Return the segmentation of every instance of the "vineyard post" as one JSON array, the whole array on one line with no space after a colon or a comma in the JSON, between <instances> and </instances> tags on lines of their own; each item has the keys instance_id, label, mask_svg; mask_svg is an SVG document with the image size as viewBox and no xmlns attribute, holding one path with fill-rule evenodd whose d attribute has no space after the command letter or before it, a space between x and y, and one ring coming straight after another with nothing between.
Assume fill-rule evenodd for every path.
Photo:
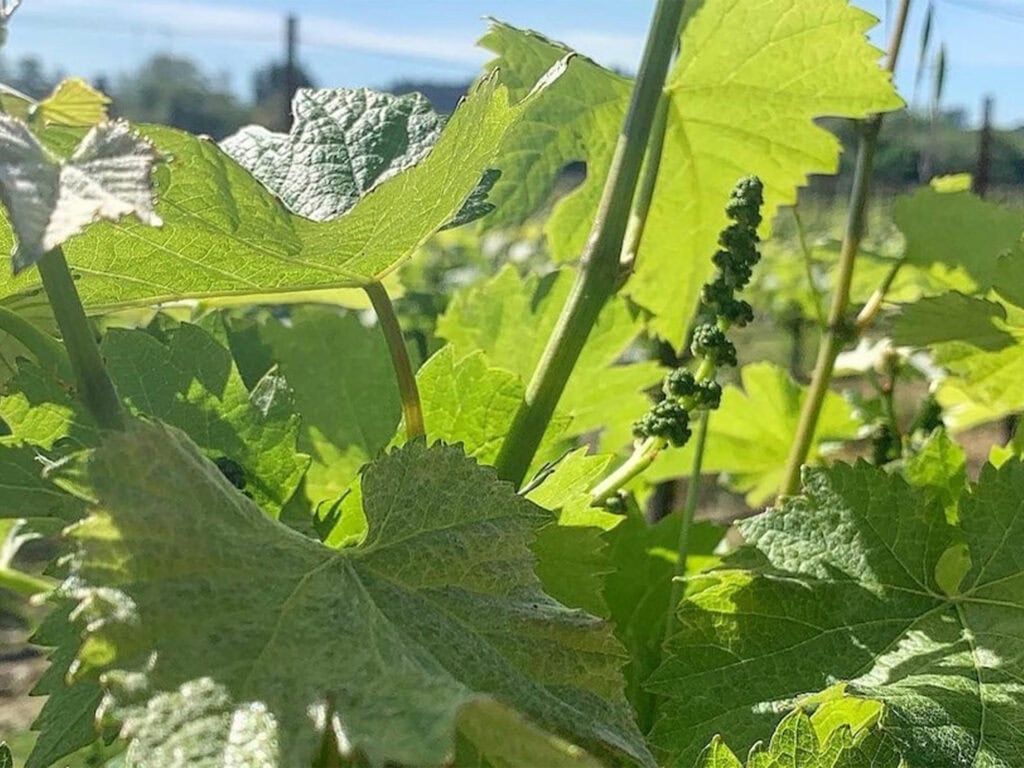
<instances>
[{"instance_id":1,"label":"vineyard post","mask_svg":"<svg viewBox=\"0 0 1024 768\"><path fill-rule=\"evenodd\" d=\"M856 257L863 237L876 147L883 118L880 113L862 121L846 227L840 255L836 283L828 316L828 325L819 346L818 355L811 381L801 412L797 430L787 460L779 496L792 496L799 488L801 469L809 454L820 415L831 381L836 359L848 340L856 334L856 328L847 316ZM910 6L910 0L901 0L884 68L893 74L898 59Z\"/></svg>"},{"instance_id":2,"label":"vineyard post","mask_svg":"<svg viewBox=\"0 0 1024 768\"><path fill-rule=\"evenodd\" d=\"M638 182L650 140L669 67L677 45L684 0L659 0L652 21L625 122L617 143L602 197L581 262L579 274L530 382L495 463L499 476L518 485L522 483L582 349L601 311L618 286L621 276L621 258Z\"/></svg>"}]
</instances>

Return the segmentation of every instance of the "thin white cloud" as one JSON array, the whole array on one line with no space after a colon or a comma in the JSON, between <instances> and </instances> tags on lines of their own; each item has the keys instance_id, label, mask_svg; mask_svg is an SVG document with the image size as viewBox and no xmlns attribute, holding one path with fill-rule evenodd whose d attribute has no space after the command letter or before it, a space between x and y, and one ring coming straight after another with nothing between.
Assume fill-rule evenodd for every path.
<instances>
[{"instance_id":1,"label":"thin white cloud","mask_svg":"<svg viewBox=\"0 0 1024 768\"><path fill-rule=\"evenodd\" d=\"M46 3L26 3L20 13L53 16L73 12L81 18L104 17L112 23L153 33L217 39L246 39L254 41L278 41L281 36L282 13L251 8L238 4L205 3L196 1L151 0L127 2L123 0L46 0ZM445 30L405 33L359 25L333 16L302 14L300 18L300 45L336 47L400 58L419 58L476 68L490 55L477 47L473 38L456 36ZM572 29L556 37L577 50L606 65L633 69L639 60L643 44L643 37L582 29Z\"/></svg>"},{"instance_id":2,"label":"thin white cloud","mask_svg":"<svg viewBox=\"0 0 1024 768\"><path fill-rule=\"evenodd\" d=\"M238 5L191 2L169 2L165 0L126 3L122 0L48 0L45 6L36 6L36 11L48 13L74 11L84 15L109 15L113 23L150 29L154 32L198 37L264 40L279 39L283 15L270 11L253 9ZM336 47L405 58L421 58L457 64L479 65L488 55L476 48L472 39L457 39L443 33L404 34L369 28L332 17L304 14L300 18L300 45Z\"/></svg>"},{"instance_id":3,"label":"thin white cloud","mask_svg":"<svg viewBox=\"0 0 1024 768\"><path fill-rule=\"evenodd\" d=\"M600 32L583 29L577 29L564 32L560 39L581 53L606 66L635 70L641 57L644 41L643 36Z\"/></svg>"}]
</instances>

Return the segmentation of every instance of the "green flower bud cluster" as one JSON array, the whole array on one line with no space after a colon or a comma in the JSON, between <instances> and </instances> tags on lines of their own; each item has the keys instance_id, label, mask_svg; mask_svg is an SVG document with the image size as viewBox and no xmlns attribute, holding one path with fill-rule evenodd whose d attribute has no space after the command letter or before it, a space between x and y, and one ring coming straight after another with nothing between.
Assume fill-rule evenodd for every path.
<instances>
[{"instance_id":1,"label":"green flower bud cluster","mask_svg":"<svg viewBox=\"0 0 1024 768\"><path fill-rule=\"evenodd\" d=\"M735 293L746 287L751 279L753 267L761 259L758 249L759 237L756 231L762 220L761 209L763 202L763 184L757 177L751 176L740 180L734 188L725 211L732 222L719 234L719 247L712 260L718 271L716 277L703 288L701 296L703 306L707 314L713 315L728 325L744 326L753 320L753 311L748 302L736 298Z\"/></svg>"},{"instance_id":2,"label":"green flower bud cluster","mask_svg":"<svg viewBox=\"0 0 1024 768\"><path fill-rule=\"evenodd\" d=\"M657 403L639 420L634 424L633 435L639 439L651 437L661 438L678 447L684 445L689 440L691 433L689 426L689 413L684 406L674 399L666 399Z\"/></svg>"},{"instance_id":3,"label":"green flower bud cluster","mask_svg":"<svg viewBox=\"0 0 1024 768\"><path fill-rule=\"evenodd\" d=\"M721 404L722 387L713 377L717 366L737 366L737 352L724 330L734 325L743 327L754 319L750 303L736 298L736 293L746 287L751 278L753 266L759 261L757 226L762 222L763 186L758 178L752 176L739 180L732 193L725 210L731 222L719 235L719 250L712 257L718 271L716 277L703 287L701 295L701 315L706 319L694 328L690 351L700 365L697 375L682 367L669 372L663 383L665 398L633 425L636 439L659 438L677 446L685 445L691 434L689 424L692 412L717 409Z\"/></svg>"},{"instance_id":4,"label":"green flower bud cluster","mask_svg":"<svg viewBox=\"0 0 1024 768\"><path fill-rule=\"evenodd\" d=\"M666 376L663 387L666 396L678 400L689 410L713 410L718 408L721 402L722 390L721 386L716 380L699 381L689 370L681 368L673 370Z\"/></svg>"}]
</instances>

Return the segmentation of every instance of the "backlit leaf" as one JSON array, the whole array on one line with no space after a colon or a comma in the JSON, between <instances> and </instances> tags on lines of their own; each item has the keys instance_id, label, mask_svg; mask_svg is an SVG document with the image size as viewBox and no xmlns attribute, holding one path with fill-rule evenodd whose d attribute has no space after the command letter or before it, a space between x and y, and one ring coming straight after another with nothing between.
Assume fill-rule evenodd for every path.
<instances>
[{"instance_id":1,"label":"backlit leaf","mask_svg":"<svg viewBox=\"0 0 1024 768\"><path fill-rule=\"evenodd\" d=\"M133 213L143 225L160 226L161 220L154 210L150 173L157 156L152 145L138 136L123 122L104 123L95 127L84 137L68 160L62 161L54 157L39 142L23 122L0 114L0 197L6 207L18 242L13 258L15 273L32 265L47 252L63 244L98 219L116 220Z\"/></svg>"}]
</instances>

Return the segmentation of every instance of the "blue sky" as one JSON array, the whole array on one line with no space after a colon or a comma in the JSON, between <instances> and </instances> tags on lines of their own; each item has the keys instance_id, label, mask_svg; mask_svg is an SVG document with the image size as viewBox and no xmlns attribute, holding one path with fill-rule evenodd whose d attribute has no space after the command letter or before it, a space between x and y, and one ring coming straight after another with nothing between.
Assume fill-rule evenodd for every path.
<instances>
[{"instance_id":1,"label":"blue sky","mask_svg":"<svg viewBox=\"0 0 1024 768\"><path fill-rule=\"evenodd\" d=\"M322 86L380 86L404 78L458 81L472 77L488 56L473 45L484 29L484 14L538 30L566 42L606 64L632 69L638 58L653 0L25 0L12 21L5 55L12 58L31 53L69 73L91 76L127 72L155 52L167 51L196 58L210 71L224 73L237 91L248 96L249 72L281 53L283 16L290 11L300 16L300 57ZM984 93L996 96L996 122L1001 125L1024 124L1024 3L1019 0L937 0L935 41L945 41L949 66L944 104L965 106L973 118ZM897 80L906 99L912 98L921 23L928 0L914 0L912 19ZM872 37L881 46L885 41L885 0L855 0L857 4L883 19Z\"/></svg>"}]
</instances>

